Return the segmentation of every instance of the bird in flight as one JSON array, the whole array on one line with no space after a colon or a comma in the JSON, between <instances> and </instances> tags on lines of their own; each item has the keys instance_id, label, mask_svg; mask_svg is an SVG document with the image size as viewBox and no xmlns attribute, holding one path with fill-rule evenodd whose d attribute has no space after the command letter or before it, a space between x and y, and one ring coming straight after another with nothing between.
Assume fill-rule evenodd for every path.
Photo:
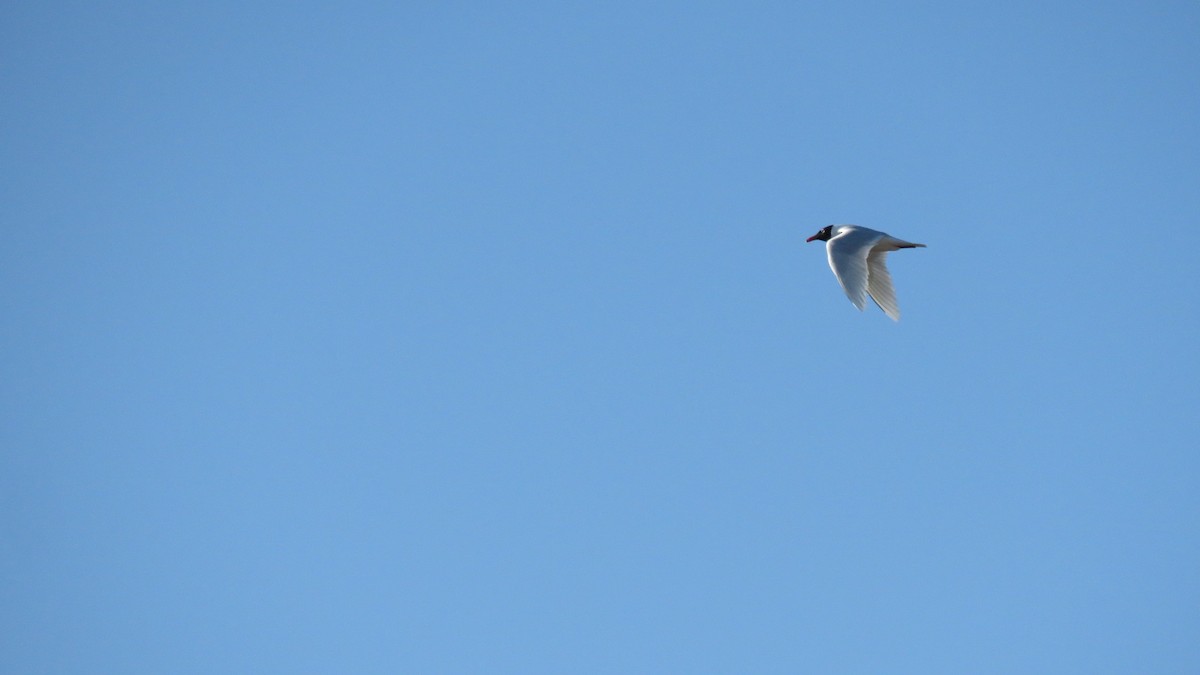
<instances>
[{"instance_id":1,"label":"bird in flight","mask_svg":"<svg viewBox=\"0 0 1200 675\"><path fill-rule=\"evenodd\" d=\"M900 314L890 275L884 262L889 252L905 248L925 247L925 245L913 243L895 238L885 233L860 226L843 224L826 226L805 241L827 241L827 251L830 267L850 300L860 311L865 309L867 294L893 321L899 321Z\"/></svg>"}]
</instances>

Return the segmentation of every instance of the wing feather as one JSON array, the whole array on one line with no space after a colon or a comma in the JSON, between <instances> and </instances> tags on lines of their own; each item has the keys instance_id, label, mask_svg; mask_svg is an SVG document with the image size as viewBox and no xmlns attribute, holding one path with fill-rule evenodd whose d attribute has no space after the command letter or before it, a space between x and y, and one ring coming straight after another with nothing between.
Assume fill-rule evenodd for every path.
<instances>
[{"instance_id":1,"label":"wing feather","mask_svg":"<svg viewBox=\"0 0 1200 675\"><path fill-rule=\"evenodd\" d=\"M848 298L860 310L865 309L869 275L868 256L872 247L883 235L864 228L844 227L827 242L827 252L830 266Z\"/></svg>"},{"instance_id":2,"label":"wing feather","mask_svg":"<svg viewBox=\"0 0 1200 675\"><path fill-rule=\"evenodd\" d=\"M879 307L891 318L895 321L899 321L900 313L889 271L886 266L886 257L889 250L880 247L872 250L866 258L866 262L868 269L868 277L867 292Z\"/></svg>"}]
</instances>

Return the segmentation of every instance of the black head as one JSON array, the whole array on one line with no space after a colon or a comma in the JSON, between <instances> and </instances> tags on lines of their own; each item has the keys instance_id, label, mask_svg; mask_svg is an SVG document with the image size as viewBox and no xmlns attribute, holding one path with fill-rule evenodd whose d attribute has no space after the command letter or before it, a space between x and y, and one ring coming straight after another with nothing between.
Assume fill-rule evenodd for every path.
<instances>
[{"instance_id":1,"label":"black head","mask_svg":"<svg viewBox=\"0 0 1200 675\"><path fill-rule=\"evenodd\" d=\"M815 234L807 239L806 242L819 241L828 241L832 235L833 224L825 227Z\"/></svg>"}]
</instances>

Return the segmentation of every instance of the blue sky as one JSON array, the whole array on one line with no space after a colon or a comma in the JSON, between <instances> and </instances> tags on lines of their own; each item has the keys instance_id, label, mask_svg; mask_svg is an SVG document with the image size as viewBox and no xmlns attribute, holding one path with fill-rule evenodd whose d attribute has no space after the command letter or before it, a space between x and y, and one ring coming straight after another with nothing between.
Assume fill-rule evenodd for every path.
<instances>
[{"instance_id":1,"label":"blue sky","mask_svg":"<svg viewBox=\"0 0 1200 675\"><path fill-rule=\"evenodd\" d=\"M2 664L4 672L89 673L731 673L1171 673L1200 671L1200 506L1197 219L1200 208L1200 10L1192 3L469 3L45 3L7 3L0 13L0 187ZM826 224L851 221L929 245L890 257L904 320L850 306L809 235Z\"/></svg>"}]
</instances>

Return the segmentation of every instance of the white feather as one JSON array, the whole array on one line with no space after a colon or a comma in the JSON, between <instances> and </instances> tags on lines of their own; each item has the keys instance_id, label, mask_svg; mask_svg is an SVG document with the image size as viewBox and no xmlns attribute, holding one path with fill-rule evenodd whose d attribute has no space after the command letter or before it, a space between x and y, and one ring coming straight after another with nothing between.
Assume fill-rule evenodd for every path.
<instances>
[{"instance_id":1,"label":"white feather","mask_svg":"<svg viewBox=\"0 0 1200 675\"><path fill-rule=\"evenodd\" d=\"M867 294L892 320L899 321L900 314L890 274L886 267L886 253L903 248L925 247L923 244L916 244L895 238L885 233L854 225L835 225L826 246L830 266L850 301L861 310L865 309Z\"/></svg>"}]
</instances>

